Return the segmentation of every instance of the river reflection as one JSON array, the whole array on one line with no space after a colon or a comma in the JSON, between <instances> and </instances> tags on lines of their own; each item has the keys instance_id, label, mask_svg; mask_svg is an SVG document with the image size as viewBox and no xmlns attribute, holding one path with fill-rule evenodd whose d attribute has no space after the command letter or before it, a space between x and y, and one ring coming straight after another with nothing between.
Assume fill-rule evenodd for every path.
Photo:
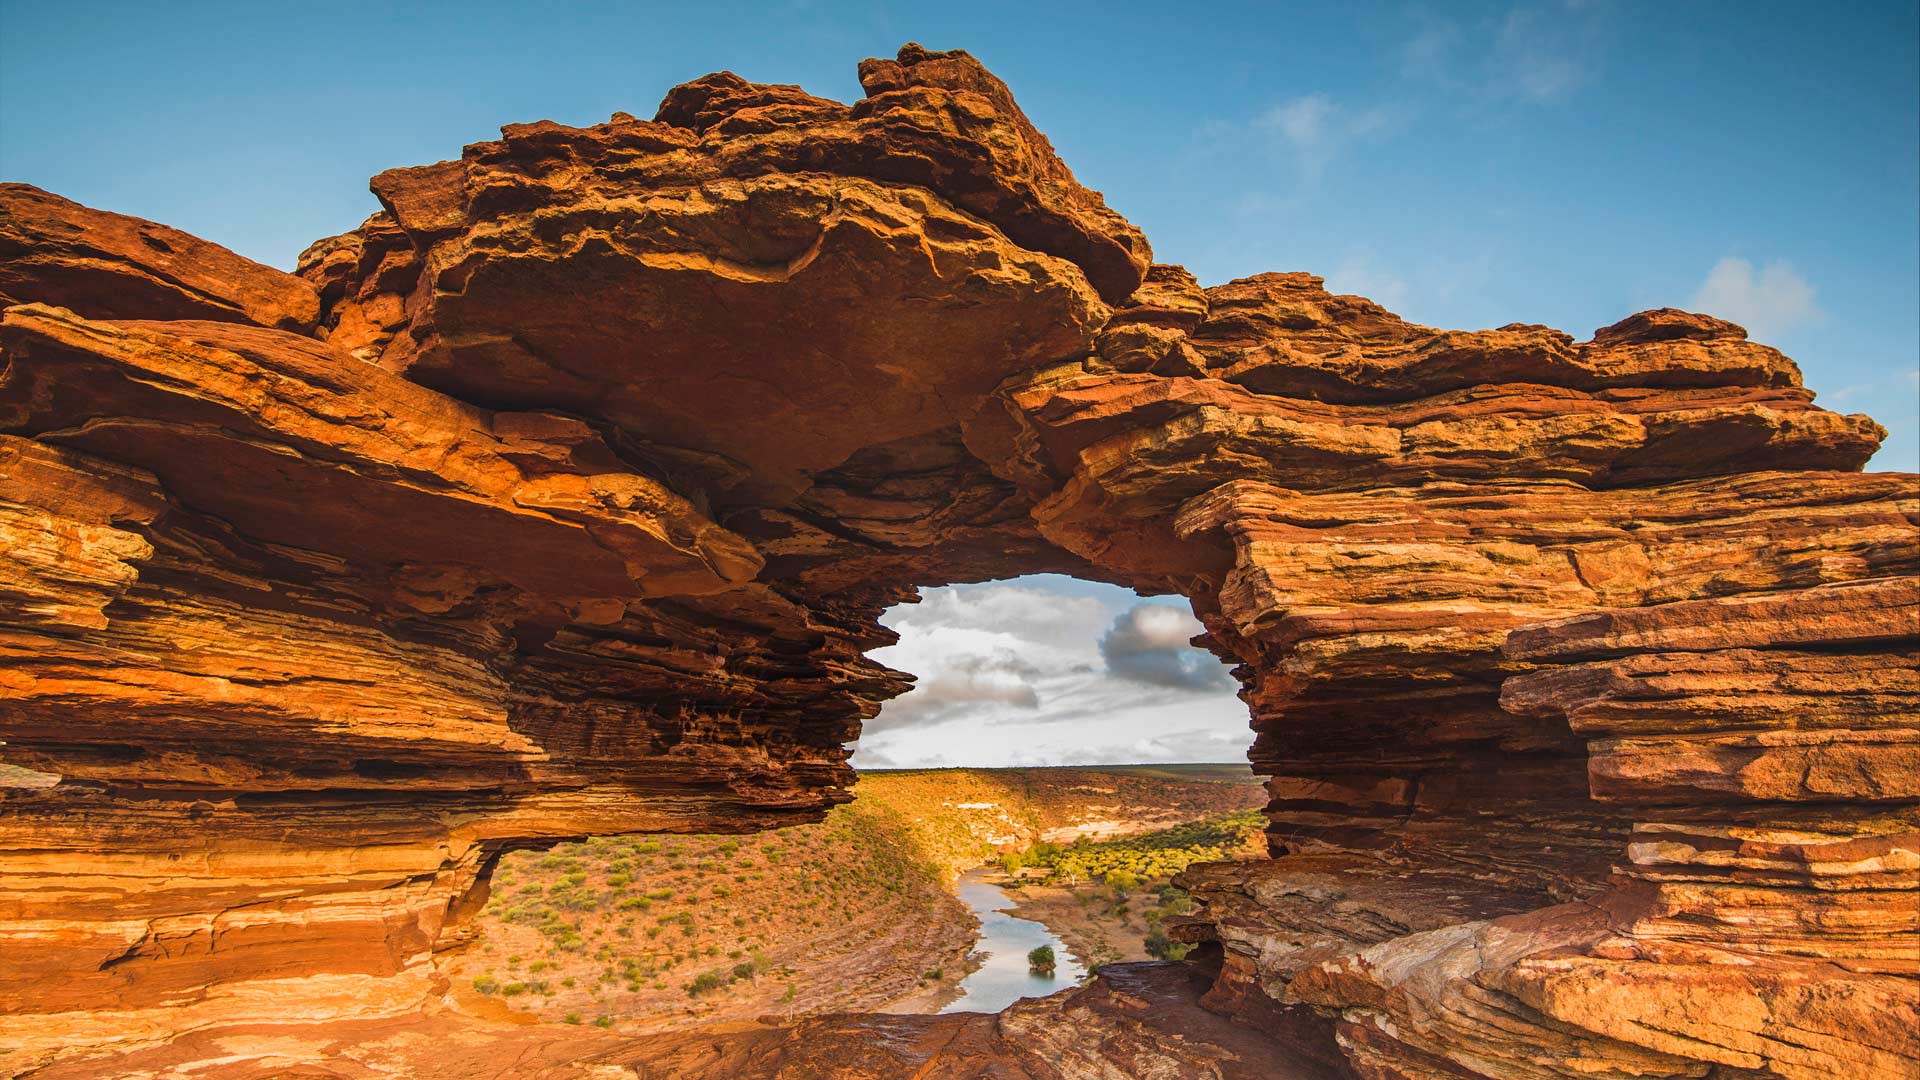
<instances>
[{"instance_id":1,"label":"river reflection","mask_svg":"<svg viewBox=\"0 0 1920 1080\"><path fill-rule=\"evenodd\" d=\"M1014 917L999 909L1014 906L1002 889L985 881L983 870L965 874L957 885L958 896L971 907L981 923L976 949L985 955L984 964L960 983L961 996L940 1011L945 1012L998 1012L1021 998L1043 996L1072 987L1087 975L1085 969L1067 950L1063 942L1041 923ZM1054 947L1057 968L1051 977L1036 976L1028 969L1027 953L1042 944Z\"/></svg>"}]
</instances>

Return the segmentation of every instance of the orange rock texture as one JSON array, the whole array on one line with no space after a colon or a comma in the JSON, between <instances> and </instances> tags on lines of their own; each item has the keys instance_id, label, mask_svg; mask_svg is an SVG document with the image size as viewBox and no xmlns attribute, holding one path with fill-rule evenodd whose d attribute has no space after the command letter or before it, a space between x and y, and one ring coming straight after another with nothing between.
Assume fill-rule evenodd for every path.
<instances>
[{"instance_id":1,"label":"orange rock texture","mask_svg":"<svg viewBox=\"0 0 1920 1080\"><path fill-rule=\"evenodd\" d=\"M1543 326L1433 331L1295 272L1202 287L1071 175L1000 82L966 54L907 49L859 68L866 97L850 106L722 73L671 90L653 120L514 125L449 161L374 177L383 210L352 233L314 243L289 276L161 226L83 207L21 184L0 191L0 755L60 780L0 789L0 1065L24 1075L416 1076L603 1075L833 1075L825 1043L853 1075L1011 1076L1252 1075L1387 1078L1816 1078L1920 1075L1920 499L1915 476L1859 472L1884 433L1869 419L1819 409L1791 360L1720 319L1663 308L1578 340ZM385 1048L450 1022L434 954L461 942L501 853L593 833L756 830L812 819L848 794L848 743L909 678L862 655L892 639L876 618L922 586L1048 571L1185 595L1245 687L1255 771L1269 775L1272 860L1190 871L1203 910L1184 926L1214 1019L1180 1059L1181 974L1115 972L1072 1000L978 1024L858 1019L698 1047L513 1032L513 1052L349 1053L310 1032L364 1030Z\"/></svg>"}]
</instances>

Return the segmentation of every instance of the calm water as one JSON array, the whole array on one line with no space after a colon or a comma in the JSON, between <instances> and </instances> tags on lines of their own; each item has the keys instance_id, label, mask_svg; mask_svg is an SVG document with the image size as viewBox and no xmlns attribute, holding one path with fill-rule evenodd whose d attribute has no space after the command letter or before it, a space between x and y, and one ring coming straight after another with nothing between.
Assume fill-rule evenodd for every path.
<instances>
[{"instance_id":1,"label":"calm water","mask_svg":"<svg viewBox=\"0 0 1920 1080\"><path fill-rule=\"evenodd\" d=\"M986 955L983 965L959 984L963 995L940 1011L998 1012L1022 998L1043 996L1072 987L1087 974L1081 964L1068 952L1062 941L1041 923L1014 917L999 909L1013 905L1001 888L981 880L981 871L964 874L956 890L982 923L976 949ZM1031 974L1026 958L1029 951L1043 944L1053 946L1057 966L1052 978Z\"/></svg>"}]
</instances>

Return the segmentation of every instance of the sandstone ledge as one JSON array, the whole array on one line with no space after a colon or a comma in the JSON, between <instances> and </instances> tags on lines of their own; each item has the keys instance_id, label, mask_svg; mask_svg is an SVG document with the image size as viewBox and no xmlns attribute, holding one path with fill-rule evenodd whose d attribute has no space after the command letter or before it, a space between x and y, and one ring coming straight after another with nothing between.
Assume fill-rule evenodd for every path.
<instances>
[{"instance_id":1,"label":"sandstone ledge","mask_svg":"<svg viewBox=\"0 0 1920 1080\"><path fill-rule=\"evenodd\" d=\"M1885 433L1869 419L1820 409L1790 360L1708 314L1645 311L1581 340L1531 323L1473 332L1422 328L1300 273L1201 287L1074 178L996 80L967 55L910 48L861 66L866 98L850 106L721 74L672 90L653 121L518 125L448 161L376 177L383 213L309 249L291 278L169 230L14 185L0 188L0 734L7 759L61 780L0 791L0 951L0 1065L46 1077L184 1065L369 1077L423 1062L477 1076L510 1053L525 1076L638 1070L786 1062L928 1075L1089 1076L1126 1072L1527 1078L1900 1076L1917 1072L1915 692L1916 477L1858 472ZM910 679L864 657L891 637L876 618L913 586L1060 571L1188 597L1249 703L1254 769L1268 776L1271 861L1193 871L1200 975L1116 971L1085 991L988 1019L843 1017L625 1050L588 1032L485 1031L447 1015L435 951L461 940L501 852L599 832L753 830L809 819L848 795L847 742ZM1194 1011L1202 974L1207 1004L1276 1038Z\"/></svg>"}]
</instances>

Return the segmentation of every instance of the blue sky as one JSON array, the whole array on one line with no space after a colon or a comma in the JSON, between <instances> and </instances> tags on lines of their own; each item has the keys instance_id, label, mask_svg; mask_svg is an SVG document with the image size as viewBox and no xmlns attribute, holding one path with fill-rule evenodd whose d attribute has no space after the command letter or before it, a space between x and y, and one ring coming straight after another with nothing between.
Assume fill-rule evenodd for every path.
<instances>
[{"instance_id":1,"label":"blue sky","mask_svg":"<svg viewBox=\"0 0 1920 1080\"><path fill-rule=\"evenodd\" d=\"M617 109L647 116L669 86L720 68L846 100L859 96L855 64L908 42L973 51L1004 79L1081 179L1148 232L1160 260L1184 263L1208 284L1263 270L1310 270L1428 325L1468 328L1541 321L1583 336L1636 310L1669 304L1731 317L1796 358L1827 405L1872 414L1894 432L1871 468L1920 470L1920 21L1914 4L1572 2L1316 4L496 4L137 4L0 0L0 178L27 181L93 205L163 221L285 268L310 240L351 228L376 208L365 179L384 168L446 159L510 121L600 122ZM1136 600L1106 594L1101 636ZM1099 668L1098 639L1081 642L1081 661Z\"/></svg>"},{"instance_id":2,"label":"blue sky","mask_svg":"<svg viewBox=\"0 0 1920 1080\"><path fill-rule=\"evenodd\" d=\"M516 121L600 122L616 109L648 115L668 86L721 68L847 100L859 95L854 65L908 41L970 49L1003 77L1080 177L1146 230L1160 259L1184 263L1209 284L1264 270L1310 269L1424 323L1463 329L1541 321L1582 335L1643 307L1711 302L1799 360L1826 403L1872 413L1895 432L1873 467L1920 469L1920 130L1920 24L1914 3L1616 3L1612 2L1180 5L590 4L139 4L0 0L0 172L90 204L163 221L283 267L312 239L349 229L375 208L365 179L384 168L440 160Z\"/></svg>"}]
</instances>

